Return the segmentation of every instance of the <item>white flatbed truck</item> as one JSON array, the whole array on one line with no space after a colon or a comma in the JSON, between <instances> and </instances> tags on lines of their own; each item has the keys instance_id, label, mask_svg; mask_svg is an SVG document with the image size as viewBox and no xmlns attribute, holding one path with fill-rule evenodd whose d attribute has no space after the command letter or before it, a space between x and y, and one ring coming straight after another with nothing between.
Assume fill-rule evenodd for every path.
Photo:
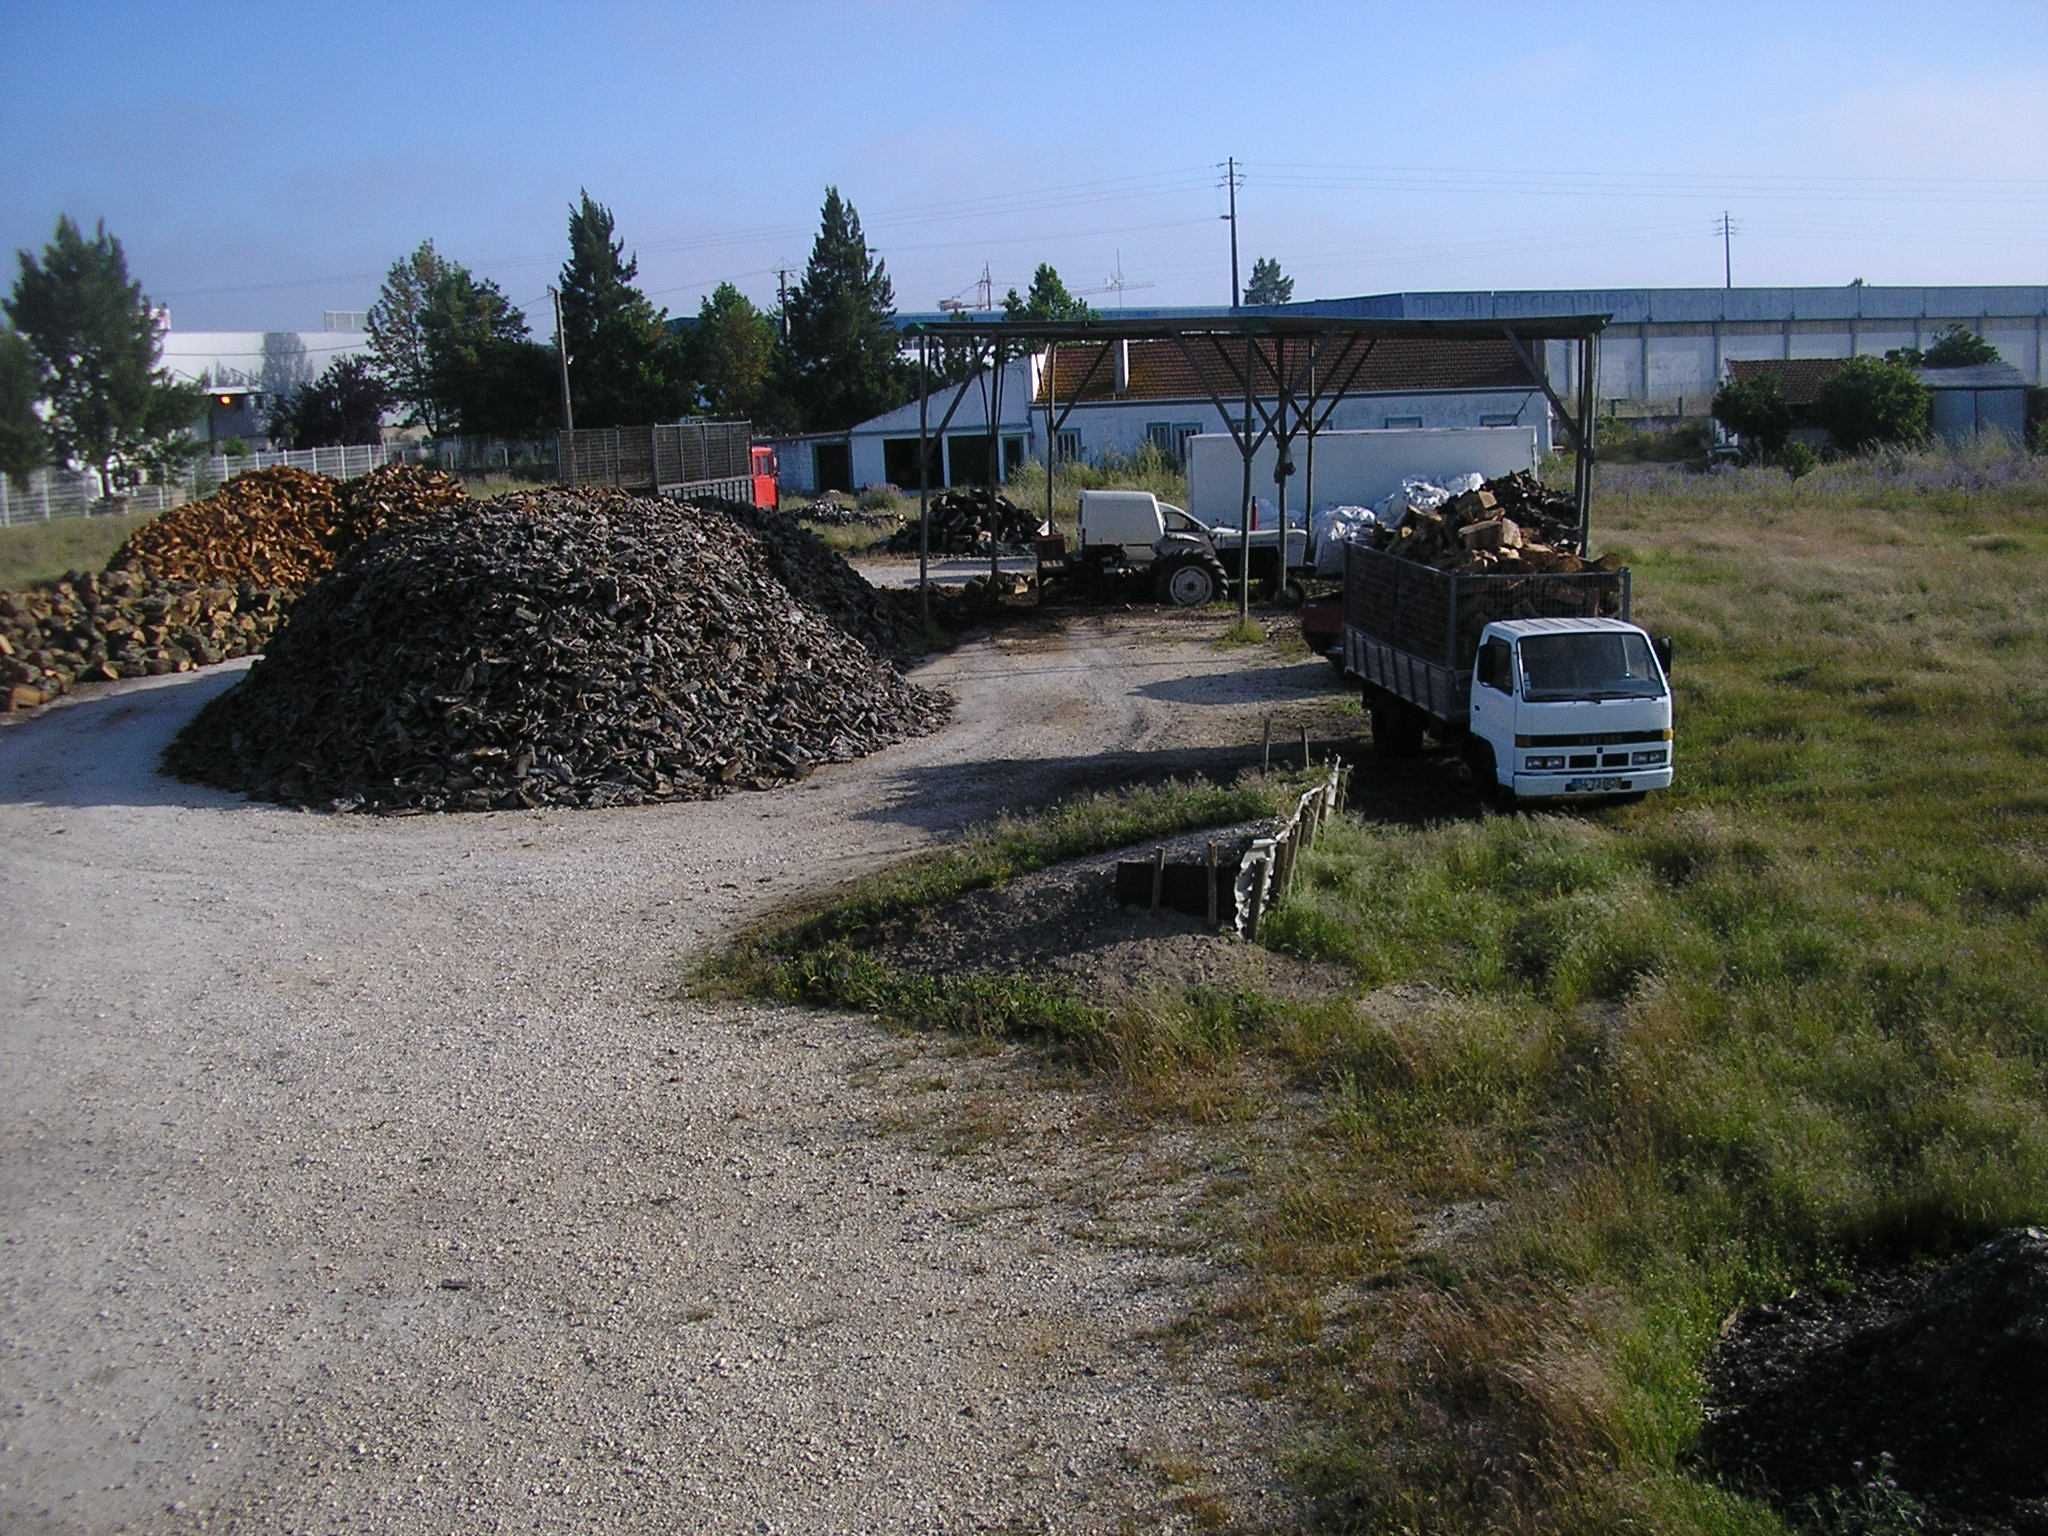
<instances>
[{"instance_id":1,"label":"white flatbed truck","mask_svg":"<svg viewBox=\"0 0 2048 1536\"><path fill-rule=\"evenodd\" d=\"M1656 641L1630 621L1630 573L1625 569L1518 575L1452 573L1356 543L1346 550L1342 662L1360 687L1376 750L1391 756L1412 756L1428 733L1459 750L1482 791L1500 803L1640 796L1673 783L1674 747L1669 641Z\"/></svg>"}]
</instances>

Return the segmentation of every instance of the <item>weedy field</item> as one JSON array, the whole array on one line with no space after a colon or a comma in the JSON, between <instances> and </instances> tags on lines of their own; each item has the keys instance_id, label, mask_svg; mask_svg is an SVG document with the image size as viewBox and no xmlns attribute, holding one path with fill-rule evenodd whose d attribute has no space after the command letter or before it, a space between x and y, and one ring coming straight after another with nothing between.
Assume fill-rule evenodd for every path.
<instances>
[{"instance_id":1,"label":"weedy field","mask_svg":"<svg viewBox=\"0 0 2048 1536\"><path fill-rule=\"evenodd\" d=\"M156 515L152 512L119 517L73 517L26 523L0 528L0 591L19 591L36 582L54 579L72 570L99 570L133 531Z\"/></svg>"},{"instance_id":2,"label":"weedy field","mask_svg":"<svg viewBox=\"0 0 2048 1536\"><path fill-rule=\"evenodd\" d=\"M1114 842L1250 815L1285 793L1279 784L1156 789L1074 805L901 870L857 899L752 938L717 967L719 983L862 1007L917 1026L1024 1036L1100 1071L1135 1117L1201 1122L1237 1144L1245 1174L1218 1187L1213 1214L1242 1282L1186 1324L1191 1345L1234 1341L1255 1389L1292 1399L1304 1428L1287 1469L1323 1529L1778 1532L1781 1514L1718 1483L1696 1464L1704 1358L1733 1309L1796 1289L1847 1284L1862 1266L1950 1253L1999 1228L2048 1217L2048 464L2009 452L1973 449L1830 465L1796 484L1768 469L1703 476L1642 466L1604 473L1595 537L1634 566L1639 619L1677 639L1678 787L1638 805L1569 815L1482 815L1446 763L1440 814L1414 816L1414 788L1367 762L1353 786L1358 813L1330 829L1261 939L1349 978L1320 997L1182 990L1108 1008L1018 979L903 976L859 945L879 917ZM1910 1520L1910 1499L1884 1488L1847 1491L1816 1529L1877 1529L1858 1509Z\"/></svg>"}]
</instances>

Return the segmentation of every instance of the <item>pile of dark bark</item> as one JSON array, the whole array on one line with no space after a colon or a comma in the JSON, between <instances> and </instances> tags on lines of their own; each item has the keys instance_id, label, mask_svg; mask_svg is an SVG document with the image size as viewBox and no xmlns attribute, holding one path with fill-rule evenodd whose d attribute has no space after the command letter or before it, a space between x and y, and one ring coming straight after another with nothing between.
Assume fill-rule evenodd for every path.
<instances>
[{"instance_id":1,"label":"pile of dark bark","mask_svg":"<svg viewBox=\"0 0 2048 1536\"><path fill-rule=\"evenodd\" d=\"M164 760L171 773L289 803L387 811L614 805L696 798L774 784L937 728L949 703L915 685L778 579L768 546L724 510L602 492L545 491L470 505L458 516L406 525L366 544L301 599L247 680L209 704L173 743Z\"/></svg>"},{"instance_id":2,"label":"pile of dark bark","mask_svg":"<svg viewBox=\"0 0 2048 1536\"><path fill-rule=\"evenodd\" d=\"M1736 1319L1708 1364L1709 1402L1701 1450L1723 1479L1768 1499L1800 1524L1829 1531L1873 1528L1969 1533L2048 1532L2048 1231L2026 1227L2003 1234L1943 1270L1876 1274L1846 1295L1808 1294L1751 1310Z\"/></svg>"},{"instance_id":3,"label":"pile of dark bark","mask_svg":"<svg viewBox=\"0 0 2048 1536\"><path fill-rule=\"evenodd\" d=\"M989 488L947 490L929 500L929 548L932 553L955 554L989 553L993 548L1028 549L1039 534L1040 519ZM889 552L914 554L920 551L920 530L916 518L907 521L883 545Z\"/></svg>"},{"instance_id":4,"label":"pile of dark bark","mask_svg":"<svg viewBox=\"0 0 2048 1536\"><path fill-rule=\"evenodd\" d=\"M1379 536L1379 546L1405 558L1459 573L1575 573L1587 567L1579 541L1576 504L1569 494L1547 488L1535 476L1518 471L1456 496L1432 511L1411 511L1398 527Z\"/></svg>"},{"instance_id":5,"label":"pile of dark bark","mask_svg":"<svg viewBox=\"0 0 2048 1536\"><path fill-rule=\"evenodd\" d=\"M76 573L22 593L0 594L0 709L13 710L37 707L71 690L77 683L178 673L263 650L289 605L292 593L253 585L167 581L131 570Z\"/></svg>"},{"instance_id":6,"label":"pile of dark bark","mask_svg":"<svg viewBox=\"0 0 2048 1536\"><path fill-rule=\"evenodd\" d=\"M815 533L782 516L742 502L705 499L690 504L712 515L723 515L753 535L774 574L797 599L853 636L877 656L894 659L922 650L924 634L914 594L876 589Z\"/></svg>"}]
</instances>

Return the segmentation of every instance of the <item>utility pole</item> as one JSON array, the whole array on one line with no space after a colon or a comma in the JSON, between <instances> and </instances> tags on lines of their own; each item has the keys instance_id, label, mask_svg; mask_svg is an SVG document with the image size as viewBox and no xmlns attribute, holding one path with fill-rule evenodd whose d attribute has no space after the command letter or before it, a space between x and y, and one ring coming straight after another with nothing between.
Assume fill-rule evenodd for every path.
<instances>
[{"instance_id":1,"label":"utility pole","mask_svg":"<svg viewBox=\"0 0 2048 1536\"><path fill-rule=\"evenodd\" d=\"M1234 157L1228 157L1226 163L1226 185L1229 197L1229 213L1219 216L1229 222L1231 229L1231 295L1230 308L1235 311L1241 306L1242 292L1239 275L1238 228L1235 201L1235 193L1242 180L1235 168Z\"/></svg>"},{"instance_id":2,"label":"utility pole","mask_svg":"<svg viewBox=\"0 0 2048 1536\"><path fill-rule=\"evenodd\" d=\"M1729 212L1725 209L1716 230L1722 237L1724 245L1724 288L1732 288L1732 258L1731 249L1732 223Z\"/></svg>"},{"instance_id":3,"label":"utility pole","mask_svg":"<svg viewBox=\"0 0 2048 1536\"><path fill-rule=\"evenodd\" d=\"M777 274L778 278L778 323L782 340L786 342L788 338L787 295L787 285L788 269L779 267Z\"/></svg>"},{"instance_id":4,"label":"utility pole","mask_svg":"<svg viewBox=\"0 0 2048 1536\"><path fill-rule=\"evenodd\" d=\"M564 431L574 432L573 411L570 387L568 359L564 334L560 292L551 286L548 290L552 298L555 318L555 336L560 366L563 423Z\"/></svg>"}]
</instances>

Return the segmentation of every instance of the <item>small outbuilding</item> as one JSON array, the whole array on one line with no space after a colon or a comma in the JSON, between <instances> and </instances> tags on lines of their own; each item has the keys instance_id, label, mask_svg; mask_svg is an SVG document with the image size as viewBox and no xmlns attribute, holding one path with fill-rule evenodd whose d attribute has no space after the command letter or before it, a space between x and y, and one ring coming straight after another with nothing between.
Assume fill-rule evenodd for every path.
<instances>
[{"instance_id":1,"label":"small outbuilding","mask_svg":"<svg viewBox=\"0 0 2048 1536\"><path fill-rule=\"evenodd\" d=\"M1916 376L1932 393L1932 430L1949 443L1961 442L1988 431L1997 431L2023 442L2027 428L2028 381L2019 369L2003 362L1973 366L1916 370Z\"/></svg>"}]
</instances>

